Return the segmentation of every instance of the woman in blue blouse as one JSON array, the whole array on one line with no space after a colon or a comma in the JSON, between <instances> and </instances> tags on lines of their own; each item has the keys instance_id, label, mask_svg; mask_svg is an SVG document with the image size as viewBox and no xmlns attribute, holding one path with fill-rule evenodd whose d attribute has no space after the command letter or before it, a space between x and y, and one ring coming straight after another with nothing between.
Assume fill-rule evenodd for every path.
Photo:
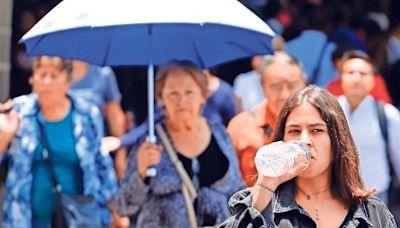
<instances>
[{"instance_id":1,"label":"woman in blue blouse","mask_svg":"<svg viewBox=\"0 0 400 228\"><path fill-rule=\"evenodd\" d=\"M158 71L156 82L156 97L163 105L163 110L166 117L162 123L178 156L197 191L198 195L193 204L199 226L215 225L224 220L229 214L227 203L231 194L243 186L239 171L237 157L223 125L209 123L201 114L208 95L206 77L201 70L187 62L173 62ZM187 210L181 190L182 181L167 153L160 144L151 144L143 141L131 153L130 160L124 181L114 203L121 215L129 215L136 218L135 225L139 227L190 227ZM150 178L146 177L146 170L153 165L157 170L157 175Z\"/></svg>"},{"instance_id":2,"label":"woman in blue blouse","mask_svg":"<svg viewBox=\"0 0 400 228\"><path fill-rule=\"evenodd\" d=\"M102 117L98 108L67 94L71 80L71 67L70 63L57 57L42 56L35 59L30 83L34 93L19 97L0 108L13 108L9 114L0 114L0 148L1 160L7 155L11 161L6 182L4 209L4 227L49 227L52 209L55 202L55 197L49 168L42 155L45 139L48 143L48 148L56 177L62 188L63 193L74 195L92 195L102 208L103 225L110 224L110 218L107 202L117 191L117 185L111 159L101 146L102 128ZM40 133L40 128L44 128L44 135Z\"/></svg>"}]
</instances>

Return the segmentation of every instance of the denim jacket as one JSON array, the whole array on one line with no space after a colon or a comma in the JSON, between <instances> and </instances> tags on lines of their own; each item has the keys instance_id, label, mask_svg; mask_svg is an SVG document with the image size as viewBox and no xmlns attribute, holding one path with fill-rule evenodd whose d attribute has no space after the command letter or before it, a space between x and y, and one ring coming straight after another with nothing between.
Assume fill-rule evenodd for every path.
<instances>
[{"instance_id":1,"label":"denim jacket","mask_svg":"<svg viewBox=\"0 0 400 228\"><path fill-rule=\"evenodd\" d=\"M136 160L137 149L132 150L126 175L119 192L113 203L119 212L123 215L128 215L137 217L137 227L190 227L183 196L181 192L182 182L177 172L166 151L162 152L160 163L156 166L157 172L157 176L150 178L149 183L144 183L138 174ZM230 140L226 133L225 128L220 124L210 124L212 132L219 147L229 161L229 166L227 171L223 177L209 187L203 187L198 190L196 214L199 225L201 225L205 214L211 215L216 218L218 224L223 221L229 216L228 201L229 197L236 191L244 186L240 174L237 157Z\"/></svg>"},{"instance_id":2,"label":"denim jacket","mask_svg":"<svg viewBox=\"0 0 400 228\"><path fill-rule=\"evenodd\" d=\"M276 193L271 202L262 213L251 207L252 189L248 188L234 194L229 201L232 216L217 227L221 228L254 227L272 228L279 227L291 228L294 227L316 227L315 223L306 211L297 204L294 200L295 188L293 182L287 182L278 188ZM352 205L352 216L347 216L340 228L372 227L377 228L397 228L394 217L389 211L385 204L376 198L370 197L367 201L357 204Z\"/></svg>"},{"instance_id":3,"label":"denim jacket","mask_svg":"<svg viewBox=\"0 0 400 228\"><path fill-rule=\"evenodd\" d=\"M41 141L37 115L39 111L38 98L36 94L29 94L14 99L13 109L17 112L20 118L20 126L11 144L9 149L4 156L8 156L10 160L10 164L5 187L4 212L4 227L31 227L32 223L31 200L31 191L33 176L31 170L33 161L34 151ZM76 144L75 148L78 156L83 173L83 177L84 195L92 195L102 207L103 221L104 225L110 223L110 215L106 203L110 199L117 193L117 184L112 161L105 149L101 147L101 141L103 129L102 116L98 108L87 103L81 99L69 96L72 103L73 113L73 134Z\"/></svg>"}]
</instances>

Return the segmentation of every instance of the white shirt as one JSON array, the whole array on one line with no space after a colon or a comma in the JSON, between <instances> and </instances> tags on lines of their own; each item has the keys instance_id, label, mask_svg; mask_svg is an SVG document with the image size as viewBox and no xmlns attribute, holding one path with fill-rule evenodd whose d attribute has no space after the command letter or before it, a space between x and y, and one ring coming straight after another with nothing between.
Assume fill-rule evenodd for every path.
<instances>
[{"instance_id":1,"label":"white shirt","mask_svg":"<svg viewBox=\"0 0 400 228\"><path fill-rule=\"evenodd\" d=\"M240 74L234 79L233 86L235 94L241 98L242 102L242 106L245 111L251 111L254 106L264 101L264 94L263 89L261 85L261 77L255 70Z\"/></svg>"},{"instance_id":2,"label":"white shirt","mask_svg":"<svg viewBox=\"0 0 400 228\"><path fill-rule=\"evenodd\" d=\"M390 183L390 172L385 147L385 142L380 129L377 110L375 105L375 101L371 96L367 96L353 112L351 112L350 106L345 96L340 96L338 100L344 111L354 140L360 156L360 161L361 175L367 187L375 188L380 192L387 191ZM400 112L393 106L389 104L385 104L384 109L387 119L389 144L392 160L392 164L397 174L400 174Z\"/></svg>"}]
</instances>

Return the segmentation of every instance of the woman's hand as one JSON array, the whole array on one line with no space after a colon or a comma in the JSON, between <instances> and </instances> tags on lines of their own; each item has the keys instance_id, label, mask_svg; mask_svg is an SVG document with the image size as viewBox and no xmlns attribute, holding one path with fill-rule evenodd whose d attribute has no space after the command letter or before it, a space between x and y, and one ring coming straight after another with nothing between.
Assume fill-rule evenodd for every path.
<instances>
[{"instance_id":1,"label":"woman's hand","mask_svg":"<svg viewBox=\"0 0 400 228\"><path fill-rule=\"evenodd\" d=\"M0 132L9 136L13 137L16 133L18 130L20 121L18 116L16 112L12 110L9 113L5 114L0 114Z\"/></svg>"},{"instance_id":2,"label":"woman's hand","mask_svg":"<svg viewBox=\"0 0 400 228\"><path fill-rule=\"evenodd\" d=\"M129 217L123 217L118 214L115 210L111 210L112 220L110 227L113 228L129 228L130 226L130 222Z\"/></svg>"},{"instance_id":3,"label":"woman's hand","mask_svg":"<svg viewBox=\"0 0 400 228\"><path fill-rule=\"evenodd\" d=\"M147 169L151 166L153 166L159 164L161 158L162 148L160 145L157 145L145 142L140 147L137 156L137 163L139 175L142 179L144 179L146 175Z\"/></svg>"},{"instance_id":4,"label":"woman's hand","mask_svg":"<svg viewBox=\"0 0 400 228\"><path fill-rule=\"evenodd\" d=\"M107 136L102 138L102 143L109 152L112 152L116 150L121 147L121 142L119 138L114 136Z\"/></svg>"},{"instance_id":5,"label":"woman's hand","mask_svg":"<svg viewBox=\"0 0 400 228\"><path fill-rule=\"evenodd\" d=\"M113 202L109 201L108 204L109 209L111 213L112 220L110 226L108 227L113 228L129 228L130 226L130 221L129 217L120 216L116 210L116 209L111 206Z\"/></svg>"},{"instance_id":6,"label":"woman's hand","mask_svg":"<svg viewBox=\"0 0 400 228\"><path fill-rule=\"evenodd\" d=\"M293 168L288 170L287 172L280 176L276 177L268 177L264 176L260 173L258 173L258 177L256 183L253 188L252 206L260 212L262 212L269 204L278 186L292 179L298 175L305 170L308 165L303 162L296 162Z\"/></svg>"},{"instance_id":7,"label":"woman's hand","mask_svg":"<svg viewBox=\"0 0 400 228\"><path fill-rule=\"evenodd\" d=\"M6 103L2 104L0 102L0 131L7 134L14 136L17 131L19 127L19 118L16 112L12 110L12 102L13 101L9 100Z\"/></svg>"},{"instance_id":8,"label":"woman's hand","mask_svg":"<svg viewBox=\"0 0 400 228\"><path fill-rule=\"evenodd\" d=\"M3 104L0 103L0 154L2 154L6 149L18 130L20 121L18 116L16 112L11 109L12 108L12 104L11 100L10 100Z\"/></svg>"}]
</instances>

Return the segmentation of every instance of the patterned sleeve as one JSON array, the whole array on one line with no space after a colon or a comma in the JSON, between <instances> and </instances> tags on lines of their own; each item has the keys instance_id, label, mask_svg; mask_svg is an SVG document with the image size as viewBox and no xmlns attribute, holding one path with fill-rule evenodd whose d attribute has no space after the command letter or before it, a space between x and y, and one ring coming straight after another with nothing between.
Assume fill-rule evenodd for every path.
<instances>
[{"instance_id":1,"label":"patterned sleeve","mask_svg":"<svg viewBox=\"0 0 400 228\"><path fill-rule=\"evenodd\" d=\"M93 106L90 112L91 118L96 135L96 142L99 142L97 148L98 152L96 153L95 162L95 166L99 177L100 183L100 189L99 193L102 198L102 200L107 201L111 199L115 195L117 191L117 182L114 169L112 160L107 150L101 144L102 137L103 133L103 124L101 114L97 107Z\"/></svg>"},{"instance_id":2,"label":"patterned sleeve","mask_svg":"<svg viewBox=\"0 0 400 228\"><path fill-rule=\"evenodd\" d=\"M119 192L112 202L113 207L116 208L119 213L124 216L136 214L139 210L142 204L145 202L147 194L149 190L149 186L144 183L140 177L137 170L136 157L138 146L134 146L136 147L130 152L127 170L126 171L125 176L120 186Z\"/></svg>"}]
</instances>

